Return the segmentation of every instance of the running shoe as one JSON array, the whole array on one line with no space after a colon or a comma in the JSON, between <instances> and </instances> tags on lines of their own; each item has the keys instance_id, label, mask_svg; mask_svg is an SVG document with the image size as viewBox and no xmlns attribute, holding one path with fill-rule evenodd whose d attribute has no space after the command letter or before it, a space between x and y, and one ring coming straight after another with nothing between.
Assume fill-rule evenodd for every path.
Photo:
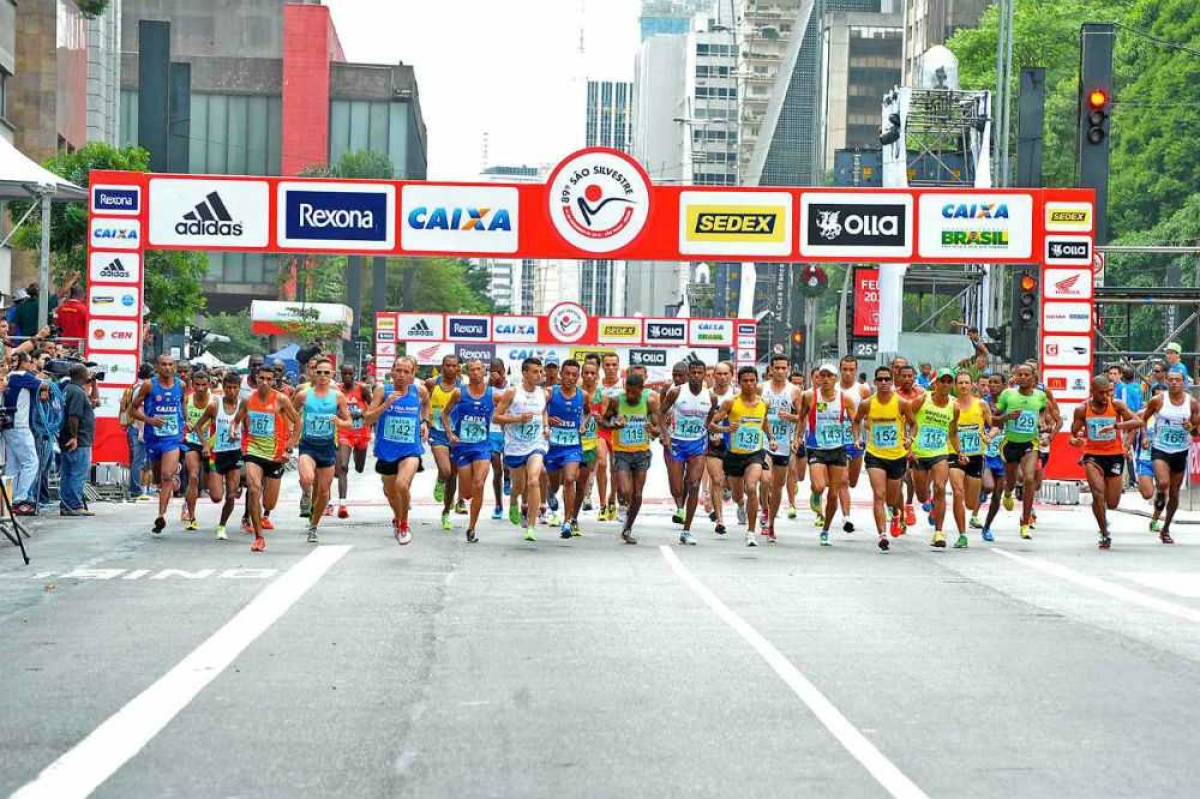
<instances>
[{"instance_id":1,"label":"running shoe","mask_svg":"<svg viewBox=\"0 0 1200 799\"><path fill-rule=\"evenodd\" d=\"M1031 511L1031 513L1029 525L1030 529L1036 529L1037 521L1037 517L1036 513Z\"/></svg>"},{"instance_id":2,"label":"running shoe","mask_svg":"<svg viewBox=\"0 0 1200 799\"><path fill-rule=\"evenodd\" d=\"M776 543L776 536L775 532L773 528L767 528L766 532L766 536L769 543L772 544Z\"/></svg>"},{"instance_id":3,"label":"running shoe","mask_svg":"<svg viewBox=\"0 0 1200 799\"><path fill-rule=\"evenodd\" d=\"M339 519L348 519L349 515L348 511L345 505L339 505L337 515Z\"/></svg>"},{"instance_id":4,"label":"running shoe","mask_svg":"<svg viewBox=\"0 0 1200 799\"><path fill-rule=\"evenodd\" d=\"M589 512L593 510L593 505L590 499L585 499L581 507L581 511Z\"/></svg>"},{"instance_id":5,"label":"running shoe","mask_svg":"<svg viewBox=\"0 0 1200 799\"><path fill-rule=\"evenodd\" d=\"M927 522L930 527L936 527L937 525L935 517L933 513L929 513L927 517Z\"/></svg>"},{"instance_id":6,"label":"running shoe","mask_svg":"<svg viewBox=\"0 0 1200 799\"><path fill-rule=\"evenodd\" d=\"M821 494L813 492L810 496L810 510L814 513L818 515L822 513L821 500Z\"/></svg>"},{"instance_id":7,"label":"running shoe","mask_svg":"<svg viewBox=\"0 0 1200 799\"><path fill-rule=\"evenodd\" d=\"M893 538L898 537L904 533L904 528L900 515L892 516L890 527L890 533Z\"/></svg>"},{"instance_id":8,"label":"running shoe","mask_svg":"<svg viewBox=\"0 0 1200 799\"><path fill-rule=\"evenodd\" d=\"M672 517L672 521L677 524L685 524L685 513L683 508L676 508Z\"/></svg>"},{"instance_id":9,"label":"running shoe","mask_svg":"<svg viewBox=\"0 0 1200 799\"><path fill-rule=\"evenodd\" d=\"M607 521L615 521L618 517L616 504L610 502L607 508Z\"/></svg>"},{"instance_id":10,"label":"running shoe","mask_svg":"<svg viewBox=\"0 0 1200 799\"><path fill-rule=\"evenodd\" d=\"M517 526L521 526L522 516L519 506L516 502L510 503L508 518L511 523Z\"/></svg>"},{"instance_id":11,"label":"running shoe","mask_svg":"<svg viewBox=\"0 0 1200 799\"><path fill-rule=\"evenodd\" d=\"M796 507L793 503L789 507L787 514L787 518L790 520L796 519L798 515Z\"/></svg>"},{"instance_id":12,"label":"running shoe","mask_svg":"<svg viewBox=\"0 0 1200 799\"><path fill-rule=\"evenodd\" d=\"M714 530L715 534L719 536L724 536L727 534L727 530L723 524L717 524Z\"/></svg>"},{"instance_id":13,"label":"running shoe","mask_svg":"<svg viewBox=\"0 0 1200 799\"><path fill-rule=\"evenodd\" d=\"M727 503L732 500L732 490L727 486L723 488L723 501Z\"/></svg>"},{"instance_id":14,"label":"running shoe","mask_svg":"<svg viewBox=\"0 0 1200 799\"><path fill-rule=\"evenodd\" d=\"M843 525L843 532L849 534L854 533L856 528L852 522L846 521Z\"/></svg>"},{"instance_id":15,"label":"running shoe","mask_svg":"<svg viewBox=\"0 0 1200 799\"><path fill-rule=\"evenodd\" d=\"M264 515L261 520L261 528L265 530L274 530L275 527L269 516Z\"/></svg>"},{"instance_id":16,"label":"running shoe","mask_svg":"<svg viewBox=\"0 0 1200 799\"><path fill-rule=\"evenodd\" d=\"M922 511L929 515L932 511L935 504L931 501L927 501L920 504Z\"/></svg>"},{"instance_id":17,"label":"running shoe","mask_svg":"<svg viewBox=\"0 0 1200 799\"><path fill-rule=\"evenodd\" d=\"M557 511L553 511L550 515L547 523L551 526L560 526L563 522L563 521L560 515Z\"/></svg>"},{"instance_id":18,"label":"running shoe","mask_svg":"<svg viewBox=\"0 0 1200 799\"><path fill-rule=\"evenodd\" d=\"M307 539L307 543L314 544L319 543L318 531L316 526L311 526L308 528Z\"/></svg>"},{"instance_id":19,"label":"running shoe","mask_svg":"<svg viewBox=\"0 0 1200 799\"><path fill-rule=\"evenodd\" d=\"M463 499L459 499L456 503L454 507L454 513L460 515L465 515L467 512L467 508Z\"/></svg>"},{"instance_id":20,"label":"running shoe","mask_svg":"<svg viewBox=\"0 0 1200 799\"><path fill-rule=\"evenodd\" d=\"M994 542L994 536L990 529L985 527L982 531L981 536L982 540L986 542Z\"/></svg>"},{"instance_id":21,"label":"running shoe","mask_svg":"<svg viewBox=\"0 0 1200 799\"><path fill-rule=\"evenodd\" d=\"M986 491L981 491L979 495L979 501L981 506L987 504L990 492Z\"/></svg>"},{"instance_id":22,"label":"running shoe","mask_svg":"<svg viewBox=\"0 0 1200 799\"><path fill-rule=\"evenodd\" d=\"M265 551L265 547L266 543L264 538L261 536L257 536L252 543L250 550L253 552L260 552Z\"/></svg>"},{"instance_id":23,"label":"running shoe","mask_svg":"<svg viewBox=\"0 0 1200 799\"><path fill-rule=\"evenodd\" d=\"M226 525L218 525L216 529L215 538L218 540L227 540Z\"/></svg>"},{"instance_id":24,"label":"running shoe","mask_svg":"<svg viewBox=\"0 0 1200 799\"><path fill-rule=\"evenodd\" d=\"M684 531L680 536L680 543L684 545L694 546L698 543L690 531Z\"/></svg>"},{"instance_id":25,"label":"running shoe","mask_svg":"<svg viewBox=\"0 0 1200 799\"><path fill-rule=\"evenodd\" d=\"M537 539L534 526L530 526L525 529L523 537L524 540L530 542L536 542Z\"/></svg>"},{"instance_id":26,"label":"running shoe","mask_svg":"<svg viewBox=\"0 0 1200 799\"><path fill-rule=\"evenodd\" d=\"M624 529L620 535L622 542L628 545L636 545L638 542L629 529Z\"/></svg>"},{"instance_id":27,"label":"running shoe","mask_svg":"<svg viewBox=\"0 0 1200 799\"><path fill-rule=\"evenodd\" d=\"M253 526L249 520L243 520L241 527L242 532L246 534L253 534L254 532Z\"/></svg>"},{"instance_id":28,"label":"running shoe","mask_svg":"<svg viewBox=\"0 0 1200 799\"><path fill-rule=\"evenodd\" d=\"M504 515L502 506L497 505L494 509L492 516L492 520L502 520Z\"/></svg>"},{"instance_id":29,"label":"running shoe","mask_svg":"<svg viewBox=\"0 0 1200 799\"><path fill-rule=\"evenodd\" d=\"M915 511L912 505L910 504L904 506L904 524L907 526L913 526L916 522L916 518Z\"/></svg>"},{"instance_id":30,"label":"running shoe","mask_svg":"<svg viewBox=\"0 0 1200 799\"><path fill-rule=\"evenodd\" d=\"M1164 530L1159 533L1160 542L1164 544L1173 544L1175 543L1168 530Z\"/></svg>"},{"instance_id":31,"label":"running shoe","mask_svg":"<svg viewBox=\"0 0 1200 799\"><path fill-rule=\"evenodd\" d=\"M617 511L617 520L623 527L626 525L628 516L628 511L626 507L622 506Z\"/></svg>"},{"instance_id":32,"label":"running shoe","mask_svg":"<svg viewBox=\"0 0 1200 799\"><path fill-rule=\"evenodd\" d=\"M396 539L399 545L403 546L411 543L412 539L412 534L408 524L406 523L402 523L398 526Z\"/></svg>"},{"instance_id":33,"label":"running shoe","mask_svg":"<svg viewBox=\"0 0 1200 799\"><path fill-rule=\"evenodd\" d=\"M197 531L200 529L200 525L199 521L192 517L185 526L185 529L189 531Z\"/></svg>"},{"instance_id":34,"label":"running shoe","mask_svg":"<svg viewBox=\"0 0 1200 799\"><path fill-rule=\"evenodd\" d=\"M136 501L143 502L148 502L152 500L152 496L148 493L140 494L136 499Z\"/></svg>"},{"instance_id":35,"label":"running shoe","mask_svg":"<svg viewBox=\"0 0 1200 799\"><path fill-rule=\"evenodd\" d=\"M511 493L511 480L508 474L506 473L503 480L503 495L508 497Z\"/></svg>"},{"instance_id":36,"label":"running shoe","mask_svg":"<svg viewBox=\"0 0 1200 799\"><path fill-rule=\"evenodd\" d=\"M166 525L165 517L160 516L155 519L152 528L152 533L155 535L161 535Z\"/></svg>"},{"instance_id":37,"label":"running shoe","mask_svg":"<svg viewBox=\"0 0 1200 799\"><path fill-rule=\"evenodd\" d=\"M968 524L970 528L975 529L982 529L982 523L980 519L976 514L972 514L969 519Z\"/></svg>"},{"instance_id":38,"label":"running shoe","mask_svg":"<svg viewBox=\"0 0 1200 799\"><path fill-rule=\"evenodd\" d=\"M759 526L761 530L765 531L769 528L770 524L768 517L765 514L761 516Z\"/></svg>"},{"instance_id":39,"label":"running shoe","mask_svg":"<svg viewBox=\"0 0 1200 799\"><path fill-rule=\"evenodd\" d=\"M747 516L744 504L739 504L737 507L736 516L740 525L747 525Z\"/></svg>"},{"instance_id":40,"label":"running shoe","mask_svg":"<svg viewBox=\"0 0 1200 799\"><path fill-rule=\"evenodd\" d=\"M828 532L823 529L819 535L819 540L820 546L830 546L830 541Z\"/></svg>"},{"instance_id":41,"label":"running shoe","mask_svg":"<svg viewBox=\"0 0 1200 799\"><path fill-rule=\"evenodd\" d=\"M441 526L444 531L449 531L452 529L452 525L449 513L444 511L441 515Z\"/></svg>"},{"instance_id":42,"label":"running shoe","mask_svg":"<svg viewBox=\"0 0 1200 799\"><path fill-rule=\"evenodd\" d=\"M1022 539L1031 540L1032 536L1029 529L1029 525L1023 523L1020 527L1020 536Z\"/></svg>"},{"instance_id":43,"label":"running shoe","mask_svg":"<svg viewBox=\"0 0 1200 799\"><path fill-rule=\"evenodd\" d=\"M474 529L468 529L466 532L466 539L467 543L476 543L478 540Z\"/></svg>"},{"instance_id":44,"label":"running shoe","mask_svg":"<svg viewBox=\"0 0 1200 799\"><path fill-rule=\"evenodd\" d=\"M434 498L436 502L444 502L445 483L440 479L438 479L435 484L434 493Z\"/></svg>"},{"instance_id":45,"label":"running shoe","mask_svg":"<svg viewBox=\"0 0 1200 799\"><path fill-rule=\"evenodd\" d=\"M556 495L552 493L548 498L548 505L551 511L557 512L559 509L559 502Z\"/></svg>"},{"instance_id":46,"label":"running shoe","mask_svg":"<svg viewBox=\"0 0 1200 799\"><path fill-rule=\"evenodd\" d=\"M946 541L944 533L939 530L934 532L931 542L931 546L937 548L946 548Z\"/></svg>"},{"instance_id":47,"label":"running shoe","mask_svg":"<svg viewBox=\"0 0 1200 799\"><path fill-rule=\"evenodd\" d=\"M544 525L549 523L549 519L547 509L545 506L541 506L538 513L537 518L537 522Z\"/></svg>"},{"instance_id":48,"label":"running shoe","mask_svg":"<svg viewBox=\"0 0 1200 799\"><path fill-rule=\"evenodd\" d=\"M1111 545L1111 537L1107 535L1100 536L1098 547L1102 550L1106 550L1110 549Z\"/></svg>"},{"instance_id":49,"label":"running shoe","mask_svg":"<svg viewBox=\"0 0 1200 799\"><path fill-rule=\"evenodd\" d=\"M886 537L882 535L880 535L877 541L877 545L880 550L885 552L889 550L890 543Z\"/></svg>"},{"instance_id":50,"label":"running shoe","mask_svg":"<svg viewBox=\"0 0 1200 799\"><path fill-rule=\"evenodd\" d=\"M708 517L710 521L715 523L718 518L717 514L715 510L708 512Z\"/></svg>"},{"instance_id":51,"label":"running shoe","mask_svg":"<svg viewBox=\"0 0 1200 799\"><path fill-rule=\"evenodd\" d=\"M609 510L607 506L601 506L597 514L597 521L600 522L609 521L611 517L609 515Z\"/></svg>"},{"instance_id":52,"label":"running shoe","mask_svg":"<svg viewBox=\"0 0 1200 799\"><path fill-rule=\"evenodd\" d=\"M957 539L955 545L954 543L954 548L967 548L969 545L969 540L965 534L960 534Z\"/></svg>"},{"instance_id":53,"label":"running shoe","mask_svg":"<svg viewBox=\"0 0 1200 799\"><path fill-rule=\"evenodd\" d=\"M748 547L757 547L757 542L756 537L752 530L748 530L745 535L745 545Z\"/></svg>"},{"instance_id":54,"label":"running shoe","mask_svg":"<svg viewBox=\"0 0 1200 799\"><path fill-rule=\"evenodd\" d=\"M1005 510L1011 512L1015 506L1015 501L1012 494L1008 492L1004 493L1002 503Z\"/></svg>"},{"instance_id":55,"label":"running shoe","mask_svg":"<svg viewBox=\"0 0 1200 799\"><path fill-rule=\"evenodd\" d=\"M573 537L572 530L570 522L561 524L560 538L569 540Z\"/></svg>"},{"instance_id":56,"label":"running shoe","mask_svg":"<svg viewBox=\"0 0 1200 799\"><path fill-rule=\"evenodd\" d=\"M1155 533L1160 532L1161 528L1161 522L1156 519L1152 519L1149 524L1149 528L1150 532Z\"/></svg>"},{"instance_id":57,"label":"running shoe","mask_svg":"<svg viewBox=\"0 0 1200 799\"><path fill-rule=\"evenodd\" d=\"M574 537L582 537L581 529L577 520L571 520L570 525L573 538Z\"/></svg>"}]
</instances>

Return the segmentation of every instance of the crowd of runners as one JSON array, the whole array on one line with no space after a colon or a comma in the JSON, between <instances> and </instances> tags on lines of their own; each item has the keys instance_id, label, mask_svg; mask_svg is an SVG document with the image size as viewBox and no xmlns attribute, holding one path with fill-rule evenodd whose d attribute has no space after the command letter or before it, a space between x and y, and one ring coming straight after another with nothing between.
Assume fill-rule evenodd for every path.
<instances>
[{"instance_id":1,"label":"crowd of runners","mask_svg":"<svg viewBox=\"0 0 1200 799\"><path fill-rule=\"evenodd\" d=\"M852 355L802 375L781 354L772 358L763 378L755 367L687 361L674 365L670 381L650 382L643 367L623 369L616 353L550 363L528 357L511 377L502 361L462 363L448 354L434 378L419 380L416 361L402 356L374 387L360 382L349 365L336 372L329 357L317 354L305 366L304 381L284 392L275 386L277 371L257 358L244 378L230 373L214 386L203 371L183 379L167 354L135 391L131 415L144 424L144 440L159 486L155 536L164 532L179 470L187 474L183 526L197 531L196 506L202 491L222 508L215 538L224 539L240 498L242 531L253 536L252 551L263 551L287 461L296 453L308 542L318 544L321 519L332 514L331 491L335 476L339 483L338 517L346 518L349 475L364 473L371 449L399 545L411 544L412 484L427 452L437 476L433 500L441 505L441 528L450 532L464 515L466 541L476 543L485 501L493 500L492 520L515 524L525 541L537 541L540 523L567 539L583 535L582 514L592 514L597 530L616 522L619 540L633 546L655 439L661 445L681 545L695 545L698 511L716 536L741 535L747 547L775 542L779 515L796 520L805 489L821 546L829 546L839 512L842 535L852 535L851 489L867 476L877 545L883 552L917 523L918 509L931 528L930 546L967 548L974 529L985 542L995 541L998 513L1021 508L1014 527L1021 539L1031 539L1038 521L1033 507L1057 431L1065 429L1086 474L1101 550L1112 545L1107 515L1120 501L1130 452L1139 490L1153 508L1150 530L1168 545L1192 439L1200 435L1200 405L1186 392L1184 373L1171 371L1141 409L1114 398L1114 383L1107 375L1094 378L1089 397L1065 423L1053 395L1039 381L1036 364L1019 364L1008 373L942 368L923 377L903 357L875 369L869 383Z\"/></svg>"}]
</instances>

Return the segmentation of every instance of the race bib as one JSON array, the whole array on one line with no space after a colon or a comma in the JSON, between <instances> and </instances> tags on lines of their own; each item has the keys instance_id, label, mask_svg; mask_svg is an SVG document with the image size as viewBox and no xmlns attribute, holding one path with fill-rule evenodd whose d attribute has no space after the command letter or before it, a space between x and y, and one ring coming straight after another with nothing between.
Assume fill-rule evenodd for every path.
<instances>
[{"instance_id":1,"label":"race bib","mask_svg":"<svg viewBox=\"0 0 1200 799\"><path fill-rule=\"evenodd\" d=\"M474 444L481 443L487 440L488 436L488 426L486 420L478 418L465 417L460 420L460 430L458 435L461 443L468 444Z\"/></svg>"},{"instance_id":2,"label":"race bib","mask_svg":"<svg viewBox=\"0 0 1200 799\"><path fill-rule=\"evenodd\" d=\"M333 417L327 414L306 414L304 421L304 437L312 439L329 439L333 437Z\"/></svg>"},{"instance_id":3,"label":"race bib","mask_svg":"<svg viewBox=\"0 0 1200 799\"><path fill-rule=\"evenodd\" d=\"M997 435L989 442L985 453L986 457L994 458L999 457L1000 451L1002 444L1002 436Z\"/></svg>"},{"instance_id":4,"label":"race bib","mask_svg":"<svg viewBox=\"0 0 1200 799\"><path fill-rule=\"evenodd\" d=\"M578 429L573 427L559 427L555 426L550 428L550 444L557 446L573 446L580 443L580 439Z\"/></svg>"},{"instance_id":5,"label":"race bib","mask_svg":"<svg viewBox=\"0 0 1200 799\"><path fill-rule=\"evenodd\" d=\"M784 446L790 442L790 438L792 427L792 423L777 418L770 420L770 427L773 438L780 442L780 446Z\"/></svg>"},{"instance_id":6,"label":"race bib","mask_svg":"<svg viewBox=\"0 0 1200 799\"><path fill-rule=\"evenodd\" d=\"M1116 421L1114 417L1089 417L1087 420L1087 432L1088 438L1092 441L1100 442L1113 441L1116 437L1115 423Z\"/></svg>"},{"instance_id":7,"label":"race bib","mask_svg":"<svg viewBox=\"0 0 1200 799\"><path fill-rule=\"evenodd\" d=\"M383 436L386 441L397 443L416 443L417 437L417 420L411 417L399 416L388 416L385 421Z\"/></svg>"},{"instance_id":8,"label":"race bib","mask_svg":"<svg viewBox=\"0 0 1200 799\"><path fill-rule=\"evenodd\" d=\"M240 437L237 430L226 420L217 424L217 433L216 438L217 448L223 450L234 448L238 443Z\"/></svg>"},{"instance_id":9,"label":"race bib","mask_svg":"<svg viewBox=\"0 0 1200 799\"><path fill-rule=\"evenodd\" d=\"M761 447L762 430L760 428L747 426L740 426L734 433L732 437L732 447L736 450L744 452L753 452L758 451Z\"/></svg>"},{"instance_id":10,"label":"race bib","mask_svg":"<svg viewBox=\"0 0 1200 799\"><path fill-rule=\"evenodd\" d=\"M874 447L881 449L887 449L897 447L899 442L898 425L896 421L888 421L886 422L873 422L871 426L871 441Z\"/></svg>"},{"instance_id":11,"label":"race bib","mask_svg":"<svg viewBox=\"0 0 1200 799\"><path fill-rule=\"evenodd\" d=\"M274 437L275 433L275 414L261 411L251 411L248 413L249 431L251 436L258 438Z\"/></svg>"},{"instance_id":12,"label":"race bib","mask_svg":"<svg viewBox=\"0 0 1200 799\"><path fill-rule=\"evenodd\" d=\"M850 439L850 435L839 422L818 421L816 435L817 446L822 449L833 449L842 446Z\"/></svg>"},{"instance_id":13,"label":"race bib","mask_svg":"<svg viewBox=\"0 0 1200 799\"><path fill-rule=\"evenodd\" d=\"M981 436L978 429L960 429L958 432L960 448L963 454L975 454L979 452L981 447Z\"/></svg>"},{"instance_id":14,"label":"race bib","mask_svg":"<svg viewBox=\"0 0 1200 799\"><path fill-rule=\"evenodd\" d=\"M677 415L674 420L674 437L684 440L693 440L701 438L703 434L704 426L703 420L697 417Z\"/></svg>"},{"instance_id":15,"label":"race bib","mask_svg":"<svg viewBox=\"0 0 1200 799\"><path fill-rule=\"evenodd\" d=\"M1037 432L1037 415L1034 411L1028 410L1021 410L1019 415L1016 419L1012 421L1012 429L1016 432L1023 434L1031 434Z\"/></svg>"},{"instance_id":16,"label":"race bib","mask_svg":"<svg viewBox=\"0 0 1200 799\"><path fill-rule=\"evenodd\" d=\"M156 435L161 438L174 437L180 435L180 424L178 414L171 414L170 416L160 417L164 423L156 431Z\"/></svg>"},{"instance_id":17,"label":"race bib","mask_svg":"<svg viewBox=\"0 0 1200 799\"><path fill-rule=\"evenodd\" d=\"M520 442L529 443L538 439L541 435L542 422L540 418L525 422L519 423L513 426L513 435L516 440Z\"/></svg>"},{"instance_id":18,"label":"race bib","mask_svg":"<svg viewBox=\"0 0 1200 799\"><path fill-rule=\"evenodd\" d=\"M846 446L854 446L854 441L852 423L848 418L842 422L843 434L843 441Z\"/></svg>"},{"instance_id":19,"label":"race bib","mask_svg":"<svg viewBox=\"0 0 1200 799\"><path fill-rule=\"evenodd\" d=\"M1155 436L1156 442L1166 448L1177 449L1184 447L1187 442L1187 432L1180 426L1158 423L1155 427Z\"/></svg>"},{"instance_id":20,"label":"race bib","mask_svg":"<svg viewBox=\"0 0 1200 799\"><path fill-rule=\"evenodd\" d=\"M585 426L583 437L589 440L597 439L597 423L595 417L589 414Z\"/></svg>"},{"instance_id":21,"label":"race bib","mask_svg":"<svg viewBox=\"0 0 1200 799\"><path fill-rule=\"evenodd\" d=\"M437 430L444 431L444 426L442 418L442 408L434 408L432 411L432 427Z\"/></svg>"},{"instance_id":22,"label":"race bib","mask_svg":"<svg viewBox=\"0 0 1200 799\"><path fill-rule=\"evenodd\" d=\"M647 441L646 420L643 418L628 418L625 426L619 430L622 445L631 446L645 444Z\"/></svg>"},{"instance_id":23,"label":"race bib","mask_svg":"<svg viewBox=\"0 0 1200 799\"><path fill-rule=\"evenodd\" d=\"M948 434L946 430L940 428L926 427L922 427L919 432L917 442L917 448L923 450L939 450L945 447L947 442Z\"/></svg>"},{"instance_id":24,"label":"race bib","mask_svg":"<svg viewBox=\"0 0 1200 799\"><path fill-rule=\"evenodd\" d=\"M353 430L358 430L364 428L364 418L361 409L357 407L352 408L350 412Z\"/></svg>"}]
</instances>

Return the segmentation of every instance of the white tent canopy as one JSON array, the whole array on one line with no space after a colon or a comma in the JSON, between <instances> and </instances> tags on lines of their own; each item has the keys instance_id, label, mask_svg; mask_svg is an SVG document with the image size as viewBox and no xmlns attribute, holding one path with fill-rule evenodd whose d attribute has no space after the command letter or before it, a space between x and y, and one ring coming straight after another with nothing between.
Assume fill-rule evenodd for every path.
<instances>
[{"instance_id":1,"label":"white tent canopy","mask_svg":"<svg viewBox=\"0 0 1200 799\"><path fill-rule=\"evenodd\" d=\"M216 356L210 352L206 351L200 355L190 359L190 364L200 364L207 368L213 368L219 366L223 367L228 366Z\"/></svg>"},{"instance_id":2,"label":"white tent canopy","mask_svg":"<svg viewBox=\"0 0 1200 799\"><path fill-rule=\"evenodd\" d=\"M82 200L87 199L87 191L44 168L23 154L10 142L0 136L0 199L37 199L44 193L48 193L53 201Z\"/></svg>"}]
</instances>

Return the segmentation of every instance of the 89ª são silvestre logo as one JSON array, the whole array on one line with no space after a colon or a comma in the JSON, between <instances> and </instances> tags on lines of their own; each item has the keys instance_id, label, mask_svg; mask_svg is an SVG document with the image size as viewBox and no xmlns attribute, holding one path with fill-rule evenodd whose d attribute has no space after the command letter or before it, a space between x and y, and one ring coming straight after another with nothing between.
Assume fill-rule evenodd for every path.
<instances>
[{"instance_id":1,"label":"89\u00aa s\u00e3o silvestre logo","mask_svg":"<svg viewBox=\"0 0 1200 799\"><path fill-rule=\"evenodd\" d=\"M550 179L548 198L550 216L556 230L565 241L578 249L593 253L609 253L627 246L640 235L648 218L650 201L650 188L647 178L636 161L618 151L595 149L577 153L559 165Z\"/></svg>"}]
</instances>

